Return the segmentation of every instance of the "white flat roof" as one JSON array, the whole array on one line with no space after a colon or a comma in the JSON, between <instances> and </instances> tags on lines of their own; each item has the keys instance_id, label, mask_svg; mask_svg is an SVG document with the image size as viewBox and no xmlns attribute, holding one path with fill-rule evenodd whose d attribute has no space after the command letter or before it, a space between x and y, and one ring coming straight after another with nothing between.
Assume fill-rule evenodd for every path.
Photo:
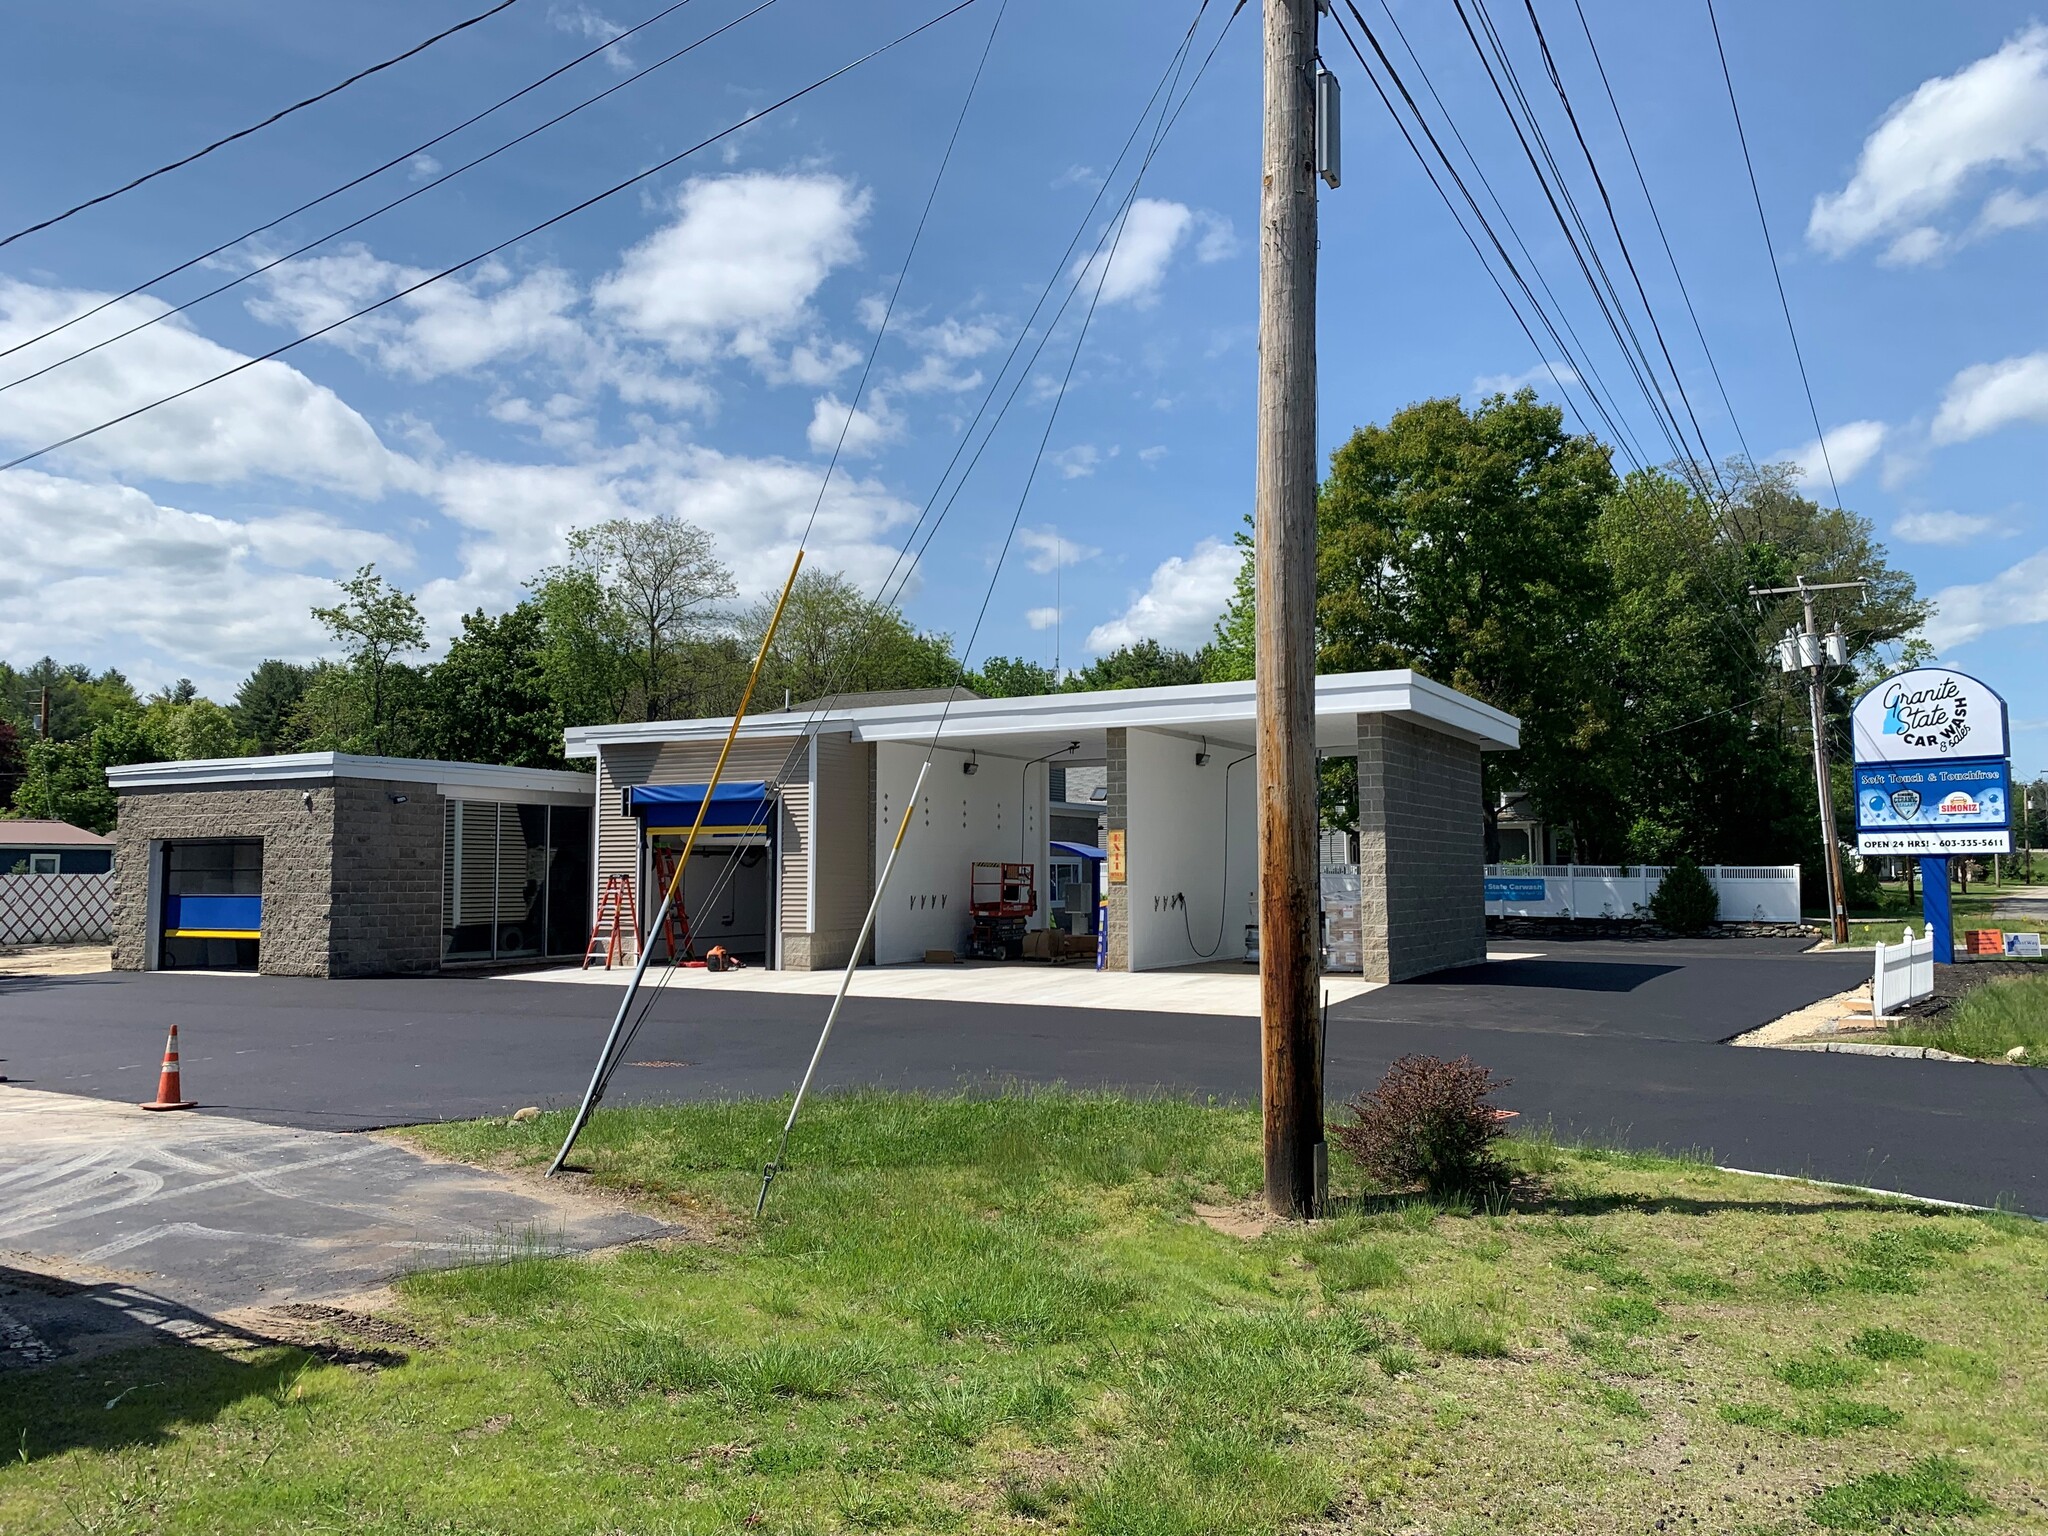
<instances>
[{"instance_id":1,"label":"white flat roof","mask_svg":"<svg viewBox=\"0 0 2048 1536\"><path fill-rule=\"evenodd\" d=\"M174 761L112 767L105 774L113 789L231 787L249 784L354 779L432 784L451 794L521 793L594 799L594 777L583 772L324 752L253 757Z\"/></svg>"},{"instance_id":2,"label":"white flat roof","mask_svg":"<svg viewBox=\"0 0 2048 1536\"><path fill-rule=\"evenodd\" d=\"M1113 728L1146 728L1211 739L1217 744L1250 747L1254 728L1255 683L1246 681L979 700L862 706L856 704L810 713L795 711L749 715L740 728L742 739L785 737L812 731L848 731L859 742L930 741L935 732L943 745L1026 758L1074 739L1099 754L1103 732ZM1344 735L1358 714L1388 714L1495 751L1519 746L1519 720L1408 669L1323 675L1315 680L1318 744L1340 750L1350 746ZM722 740L732 725L730 717L573 728L566 733L566 756L593 757L600 748L631 744Z\"/></svg>"}]
</instances>

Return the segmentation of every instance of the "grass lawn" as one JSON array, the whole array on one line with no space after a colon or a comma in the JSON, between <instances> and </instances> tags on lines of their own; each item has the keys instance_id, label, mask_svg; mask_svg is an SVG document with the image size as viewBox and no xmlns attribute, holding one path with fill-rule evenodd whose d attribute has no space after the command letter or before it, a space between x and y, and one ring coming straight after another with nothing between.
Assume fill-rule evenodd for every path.
<instances>
[{"instance_id":1,"label":"grass lawn","mask_svg":"<svg viewBox=\"0 0 2048 1536\"><path fill-rule=\"evenodd\" d=\"M1974 881L1966 894L1952 887L1950 892L1952 933L1960 950L1966 931L1993 927L2005 931L2048 931L2048 918L1992 915L2002 899L2042 893L2048 883L2025 884L2009 873L2003 882ZM1910 924L1918 935L1925 927L1917 890L1914 899L1908 902L1903 882L1883 886L1884 913L1852 912L1850 926L1850 944L1898 943L1903 927ZM1825 928L1827 921L1825 912L1807 914L1807 920Z\"/></svg>"},{"instance_id":2,"label":"grass lawn","mask_svg":"<svg viewBox=\"0 0 2048 1536\"><path fill-rule=\"evenodd\" d=\"M751 1201L782 1107L766 1102L600 1112L580 1152L599 1183L662 1205L707 1235L584 1261L506 1251L473 1268L412 1275L399 1286L398 1320L430 1341L388 1368L329 1366L275 1347L232 1356L176 1345L0 1376L0 1531L723 1532L931 1531L1568 1533L1889 1531L2048 1532L2048 1231L2017 1217L1939 1213L1658 1158L1521 1143L1513 1154L1541 1190L1499 1214L1446 1212L1415 1201L1353 1198L1335 1220L1242 1234L1259 1167L1256 1116L1238 1108L1048 1093L980 1100L862 1094L817 1102L759 1227ZM482 1162L542 1165L564 1125L551 1116L412 1132L434 1150Z\"/></svg>"},{"instance_id":3,"label":"grass lawn","mask_svg":"<svg viewBox=\"0 0 2048 1536\"><path fill-rule=\"evenodd\" d=\"M2048 1066L2048 971L2039 977L2029 976L1991 982L1964 995L1952 1007L1921 1022L1907 1023L1887 1031L1884 1038L1895 1043L1930 1046L1987 1061L2005 1060L2013 1047L2025 1047L2025 1063Z\"/></svg>"}]
</instances>

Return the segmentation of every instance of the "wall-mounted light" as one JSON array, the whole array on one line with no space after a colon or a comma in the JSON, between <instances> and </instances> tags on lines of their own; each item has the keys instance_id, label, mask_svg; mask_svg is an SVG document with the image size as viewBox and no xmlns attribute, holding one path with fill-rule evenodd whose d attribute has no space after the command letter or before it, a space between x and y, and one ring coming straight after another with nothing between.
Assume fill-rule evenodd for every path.
<instances>
[{"instance_id":1,"label":"wall-mounted light","mask_svg":"<svg viewBox=\"0 0 2048 1536\"><path fill-rule=\"evenodd\" d=\"M1197 752L1194 757L1195 764L1198 768L1207 766L1212 756L1207 748L1206 736L1202 740L1202 746Z\"/></svg>"},{"instance_id":2,"label":"wall-mounted light","mask_svg":"<svg viewBox=\"0 0 2048 1536\"><path fill-rule=\"evenodd\" d=\"M386 796L389 802L395 805L401 805L409 803L409 796L401 793L391 793Z\"/></svg>"},{"instance_id":3,"label":"wall-mounted light","mask_svg":"<svg viewBox=\"0 0 2048 1536\"><path fill-rule=\"evenodd\" d=\"M314 801L313 793L309 790L302 790L301 795L302 805L308 809L312 808Z\"/></svg>"},{"instance_id":4,"label":"wall-mounted light","mask_svg":"<svg viewBox=\"0 0 2048 1536\"><path fill-rule=\"evenodd\" d=\"M975 775L978 771L978 761L975 755L971 752L968 760L962 764L962 772L966 775Z\"/></svg>"}]
</instances>

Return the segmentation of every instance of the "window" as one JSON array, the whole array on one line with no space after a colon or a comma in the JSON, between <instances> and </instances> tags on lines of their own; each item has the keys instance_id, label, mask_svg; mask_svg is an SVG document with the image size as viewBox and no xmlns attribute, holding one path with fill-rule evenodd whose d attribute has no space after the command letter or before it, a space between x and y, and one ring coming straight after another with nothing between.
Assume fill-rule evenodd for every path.
<instances>
[{"instance_id":1,"label":"window","mask_svg":"<svg viewBox=\"0 0 2048 1536\"><path fill-rule=\"evenodd\" d=\"M472 962L578 954L586 940L590 895L590 811L584 807L524 805L472 800L449 800L444 820L443 962Z\"/></svg>"},{"instance_id":2,"label":"window","mask_svg":"<svg viewBox=\"0 0 2048 1536\"><path fill-rule=\"evenodd\" d=\"M28 873L33 874L57 874L60 868L60 855L54 852L31 852L28 857Z\"/></svg>"}]
</instances>

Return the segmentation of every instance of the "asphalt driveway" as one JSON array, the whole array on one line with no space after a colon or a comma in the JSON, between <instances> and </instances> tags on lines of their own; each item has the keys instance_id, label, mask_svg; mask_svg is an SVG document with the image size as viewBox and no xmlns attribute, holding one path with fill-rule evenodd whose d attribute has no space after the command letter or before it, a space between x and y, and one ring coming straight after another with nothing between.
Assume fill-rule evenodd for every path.
<instances>
[{"instance_id":1,"label":"asphalt driveway","mask_svg":"<svg viewBox=\"0 0 2048 1536\"><path fill-rule=\"evenodd\" d=\"M1333 1099L1363 1088L1403 1052L1471 1056L1515 1081L1503 1098L1532 1123L1636 1145L1705 1151L1721 1164L2048 1212L2048 1074L2033 1070L1737 1049L1718 1043L1863 979L1868 957L1800 954L1796 941L1708 941L1658 944L1581 942L1376 991L1333 1008L1326 1060ZM149 1095L166 1024L180 1023L188 1092L210 1108L274 1124L346 1130L574 1102L617 1002L613 989L466 977L340 983L231 976L126 974L0 982L0 1072L41 1089L130 1101ZM821 1081L937 1089L1017 1080L1253 1097L1258 1086L1257 1021L1227 1017L861 999L855 988ZM660 997L615 1079L611 1103L790 1092L823 1020L823 999L701 989Z\"/></svg>"}]
</instances>

